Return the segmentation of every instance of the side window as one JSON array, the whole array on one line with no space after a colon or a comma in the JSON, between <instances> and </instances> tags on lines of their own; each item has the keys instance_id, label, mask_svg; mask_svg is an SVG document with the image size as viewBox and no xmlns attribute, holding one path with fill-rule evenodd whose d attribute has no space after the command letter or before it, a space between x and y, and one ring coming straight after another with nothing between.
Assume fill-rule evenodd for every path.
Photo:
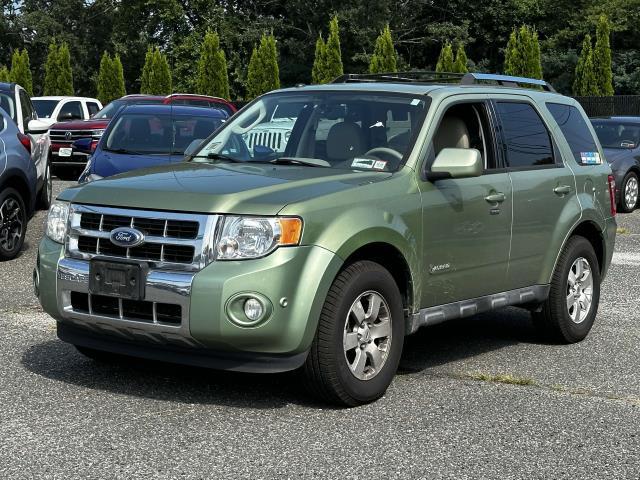
<instances>
[{"instance_id":1,"label":"side window","mask_svg":"<svg viewBox=\"0 0 640 480\"><path fill-rule=\"evenodd\" d=\"M100 109L98 104L93 102L87 102L87 107L89 115L90 116L92 116L96 114Z\"/></svg>"},{"instance_id":2,"label":"side window","mask_svg":"<svg viewBox=\"0 0 640 480\"><path fill-rule=\"evenodd\" d=\"M431 155L427 163L429 167L443 148L460 148L477 149L481 154L485 170L491 170L499 167L494 150L494 144L487 112L486 104L482 102L462 103L454 105L447 110L441 120L432 141Z\"/></svg>"},{"instance_id":3,"label":"side window","mask_svg":"<svg viewBox=\"0 0 640 480\"><path fill-rule=\"evenodd\" d=\"M35 118L34 114L34 110L32 106L31 102L28 96L24 90L20 90L19 92L24 129L28 129L27 128L29 121Z\"/></svg>"},{"instance_id":4,"label":"side window","mask_svg":"<svg viewBox=\"0 0 640 480\"><path fill-rule=\"evenodd\" d=\"M496 109L501 125L503 140L503 146L506 156L506 160L509 167L518 168L523 168L550 165L554 164L553 148L550 135L545 125L533 106L527 103L513 102L496 102Z\"/></svg>"},{"instance_id":5,"label":"side window","mask_svg":"<svg viewBox=\"0 0 640 480\"><path fill-rule=\"evenodd\" d=\"M595 158L595 154L599 155L596 143L581 113L576 107L569 105L553 103L546 103L547 107L558 125L569 145L577 163L583 165L593 164L590 158Z\"/></svg>"},{"instance_id":6,"label":"side window","mask_svg":"<svg viewBox=\"0 0 640 480\"><path fill-rule=\"evenodd\" d=\"M72 101L64 104L61 109L57 119L59 121L83 119L83 112L81 102L77 101Z\"/></svg>"}]
</instances>

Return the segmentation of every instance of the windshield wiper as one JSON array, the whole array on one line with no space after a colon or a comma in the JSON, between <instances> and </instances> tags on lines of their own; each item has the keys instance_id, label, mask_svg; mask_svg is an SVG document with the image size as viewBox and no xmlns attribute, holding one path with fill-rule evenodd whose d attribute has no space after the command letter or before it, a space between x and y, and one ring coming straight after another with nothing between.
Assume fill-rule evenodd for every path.
<instances>
[{"instance_id":1,"label":"windshield wiper","mask_svg":"<svg viewBox=\"0 0 640 480\"><path fill-rule=\"evenodd\" d=\"M246 163L245 161L223 154L210 152L205 155L196 155L190 156L190 159L198 158L202 158L214 160L220 160L227 161L235 163Z\"/></svg>"},{"instance_id":2,"label":"windshield wiper","mask_svg":"<svg viewBox=\"0 0 640 480\"><path fill-rule=\"evenodd\" d=\"M114 153L121 154L139 155L143 155L143 153L129 150L123 148L111 149L107 148L103 148L103 150Z\"/></svg>"},{"instance_id":3,"label":"windshield wiper","mask_svg":"<svg viewBox=\"0 0 640 480\"><path fill-rule=\"evenodd\" d=\"M294 157L280 157L269 161L269 163L276 164L298 164L307 166L318 167L331 167L331 164L325 160L312 158Z\"/></svg>"}]
</instances>

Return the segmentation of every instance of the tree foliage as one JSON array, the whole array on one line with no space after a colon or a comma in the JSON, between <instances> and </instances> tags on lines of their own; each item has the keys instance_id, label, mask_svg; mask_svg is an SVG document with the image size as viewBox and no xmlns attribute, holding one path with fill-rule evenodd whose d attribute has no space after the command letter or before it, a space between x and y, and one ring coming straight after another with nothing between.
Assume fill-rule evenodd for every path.
<instances>
[{"instance_id":1,"label":"tree foliage","mask_svg":"<svg viewBox=\"0 0 640 480\"><path fill-rule=\"evenodd\" d=\"M141 77L141 82L140 93L154 95L167 95L172 93L172 79L170 69L166 55L160 51L159 47L153 48L149 47L145 59L145 63L142 70Z\"/></svg>"},{"instance_id":2,"label":"tree foliage","mask_svg":"<svg viewBox=\"0 0 640 480\"><path fill-rule=\"evenodd\" d=\"M114 100L126 95L123 68L119 55L116 54L113 58L105 50L101 60L97 81L97 97L104 106Z\"/></svg>"},{"instance_id":3,"label":"tree foliage","mask_svg":"<svg viewBox=\"0 0 640 480\"><path fill-rule=\"evenodd\" d=\"M594 60L594 55L591 36L588 33L584 38L580 55L575 71L573 88L575 96L598 96L600 93L598 80L596 76Z\"/></svg>"},{"instance_id":4,"label":"tree foliage","mask_svg":"<svg viewBox=\"0 0 640 480\"><path fill-rule=\"evenodd\" d=\"M454 72L454 59L452 46L450 42L446 42L443 46L440 52L436 65L435 72Z\"/></svg>"},{"instance_id":5,"label":"tree foliage","mask_svg":"<svg viewBox=\"0 0 640 480\"><path fill-rule=\"evenodd\" d=\"M64 41L60 46L53 40L49 45L47 58L45 64L44 95L56 95L70 96L74 95L73 78L70 55L68 45Z\"/></svg>"},{"instance_id":6,"label":"tree foliage","mask_svg":"<svg viewBox=\"0 0 640 480\"><path fill-rule=\"evenodd\" d=\"M0 65L0 82L9 82L10 80L10 73L6 66L2 65Z\"/></svg>"},{"instance_id":7,"label":"tree foliage","mask_svg":"<svg viewBox=\"0 0 640 480\"><path fill-rule=\"evenodd\" d=\"M459 43L456 51L455 58L452 71L455 73L468 73L468 58L465 51L464 45L461 43Z\"/></svg>"},{"instance_id":8,"label":"tree foliage","mask_svg":"<svg viewBox=\"0 0 640 480\"><path fill-rule=\"evenodd\" d=\"M10 80L22 86L29 94L31 97L33 94L33 87L32 74L30 66L30 62L28 53L26 49L15 50L12 57L10 76Z\"/></svg>"},{"instance_id":9,"label":"tree foliage","mask_svg":"<svg viewBox=\"0 0 640 480\"><path fill-rule=\"evenodd\" d=\"M325 64L325 79L330 82L344 73L343 67L341 46L338 19L336 14L331 20L329 26L329 35L326 43Z\"/></svg>"},{"instance_id":10,"label":"tree foliage","mask_svg":"<svg viewBox=\"0 0 640 480\"><path fill-rule=\"evenodd\" d=\"M323 39L320 33L316 42L315 52L312 70L312 83L317 84L322 84L330 81L326 73L326 43Z\"/></svg>"},{"instance_id":11,"label":"tree foliage","mask_svg":"<svg viewBox=\"0 0 640 480\"><path fill-rule=\"evenodd\" d=\"M275 37L271 34L262 36L259 47L253 49L248 69L247 82L247 98L251 99L269 91L280 88L279 70L278 63L278 55Z\"/></svg>"},{"instance_id":12,"label":"tree foliage","mask_svg":"<svg viewBox=\"0 0 640 480\"><path fill-rule=\"evenodd\" d=\"M198 63L197 92L204 95L208 95L220 97L227 99L230 97L227 64L225 53L220 47L220 39L217 33L209 30L205 35L200 50L200 56Z\"/></svg>"},{"instance_id":13,"label":"tree foliage","mask_svg":"<svg viewBox=\"0 0 640 480\"><path fill-rule=\"evenodd\" d=\"M614 94L612 82L613 75L612 72L612 58L610 44L610 27L608 17L603 14L599 17L597 26L595 48L593 54L594 71L598 88L599 95L604 96L610 96Z\"/></svg>"},{"instance_id":14,"label":"tree foliage","mask_svg":"<svg viewBox=\"0 0 640 480\"><path fill-rule=\"evenodd\" d=\"M529 78L542 79L542 70L540 46L538 32L523 24L518 30L512 30L505 52L505 58L504 69L505 73L509 75L525 77Z\"/></svg>"},{"instance_id":15,"label":"tree foliage","mask_svg":"<svg viewBox=\"0 0 640 480\"><path fill-rule=\"evenodd\" d=\"M376 73L397 72L397 53L395 49L389 25L387 24L378 37L377 37L373 54L369 66L369 73Z\"/></svg>"}]
</instances>

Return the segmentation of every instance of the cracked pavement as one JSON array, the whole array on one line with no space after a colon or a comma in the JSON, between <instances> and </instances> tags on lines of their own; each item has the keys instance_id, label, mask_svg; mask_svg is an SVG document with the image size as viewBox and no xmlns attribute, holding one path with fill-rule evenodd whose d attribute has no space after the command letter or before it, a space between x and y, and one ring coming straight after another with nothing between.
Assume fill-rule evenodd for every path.
<instances>
[{"instance_id":1,"label":"cracked pavement","mask_svg":"<svg viewBox=\"0 0 640 480\"><path fill-rule=\"evenodd\" d=\"M562 346L542 344L537 341L527 313L514 308L423 329L407 340L399 373L384 398L373 404L350 410L328 408L304 395L296 374L256 375L219 372L148 362L102 364L91 361L55 338L55 322L42 311L32 294L31 277L37 244L42 233L42 212L30 224L26 249L19 259L1 264L2 291L0 305L0 478L365 478L553 478L636 479L640 477L640 376L638 294L640 283L640 213L618 216L619 224L628 232L618 236L613 265L603 287L599 314L590 336L581 344Z\"/></svg>"}]
</instances>

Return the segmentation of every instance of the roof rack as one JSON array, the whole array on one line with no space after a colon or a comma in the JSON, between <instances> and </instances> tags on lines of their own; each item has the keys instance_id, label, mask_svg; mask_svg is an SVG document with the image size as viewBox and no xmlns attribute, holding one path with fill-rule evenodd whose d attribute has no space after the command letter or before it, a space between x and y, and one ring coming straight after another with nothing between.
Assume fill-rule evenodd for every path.
<instances>
[{"instance_id":1,"label":"roof rack","mask_svg":"<svg viewBox=\"0 0 640 480\"><path fill-rule=\"evenodd\" d=\"M541 87L544 91L555 92L555 90L547 81L536 79L496 74L476 73L458 73L423 71L412 71L408 72L396 72L373 74L345 74L335 79L332 83L380 82L393 83L421 83L444 84L475 85L480 85L488 83L497 84L501 86L514 87L528 86L529 87Z\"/></svg>"}]
</instances>

